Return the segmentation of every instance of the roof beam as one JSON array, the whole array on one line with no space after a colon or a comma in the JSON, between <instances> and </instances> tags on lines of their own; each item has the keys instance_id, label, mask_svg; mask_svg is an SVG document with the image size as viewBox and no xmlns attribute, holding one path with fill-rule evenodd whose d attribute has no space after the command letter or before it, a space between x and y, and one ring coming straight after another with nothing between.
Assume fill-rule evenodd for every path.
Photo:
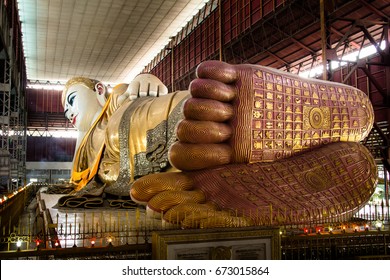
<instances>
[{"instance_id":1,"label":"roof beam","mask_svg":"<svg viewBox=\"0 0 390 280\"><path fill-rule=\"evenodd\" d=\"M368 3L364 0L359 0L360 2L373 12L377 14L379 16L384 17L382 18L389 20L388 15L385 14L372 5L373 4Z\"/></svg>"}]
</instances>

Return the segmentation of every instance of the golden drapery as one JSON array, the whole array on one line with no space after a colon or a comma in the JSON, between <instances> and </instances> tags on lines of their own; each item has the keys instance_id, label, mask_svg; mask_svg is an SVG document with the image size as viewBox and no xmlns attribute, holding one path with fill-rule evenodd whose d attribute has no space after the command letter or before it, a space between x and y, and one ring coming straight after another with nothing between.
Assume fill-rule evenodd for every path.
<instances>
[{"instance_id":1,"label":"golden drapery","mask_svg":"<svg viewBox=\"0 0 390 280\"><path fill-rule=\"evenodd\" d=\"M133 101L129 100L119 106L118 99L125 91L128 85L122 84L117 86L109 97L101 113L82 141L75 155L71 178L71 182L77 186L76 191L80 190L97 175L100 181L108 186L119 180L118 175L126 174L125 178L120 179L128 184L138 177L161 170L166 171L172 169L169 164L167 153L169 147L176 139L174 131L177 122L182 119L181 105L189 96L188 91L180 91L156 98L144 97ZM127 149L122 146L126 145Z\"/></svg>"}]
</instances>

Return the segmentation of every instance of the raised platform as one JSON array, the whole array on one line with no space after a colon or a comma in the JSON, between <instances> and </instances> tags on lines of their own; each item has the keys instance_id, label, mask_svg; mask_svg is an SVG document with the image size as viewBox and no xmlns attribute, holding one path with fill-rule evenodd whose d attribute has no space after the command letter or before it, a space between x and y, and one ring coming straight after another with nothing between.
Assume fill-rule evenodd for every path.
<instances>
[{"instance_id":1,"label":"raised platform","mask_svg":"<svg viewBox=\"0 0 390 280\"><path fill-rule=\"evenodd\" d=\"M65 248L75 246L79 247L100 246L114 245L135 244L143 243L150 239L152 230L159 230L173 228L177 228L176 226L167 224L161 221L160 216L148 215L143 206L132 209L120 209L105 207L92 209L78 208L63 208L57 206L57 201L64 194L48 194L41 192L38 196L38 207L44 218L44 225L46 234L49 238L48 246Z\"/></svg>"}]
</instances>

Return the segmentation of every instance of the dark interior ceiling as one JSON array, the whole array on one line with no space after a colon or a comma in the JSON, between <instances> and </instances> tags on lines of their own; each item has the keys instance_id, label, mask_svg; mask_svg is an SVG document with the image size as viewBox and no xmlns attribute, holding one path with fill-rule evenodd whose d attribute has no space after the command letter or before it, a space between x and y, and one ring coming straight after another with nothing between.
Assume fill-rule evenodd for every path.
<instances>
[{"instance_id":1,"label":"dark interior ceiling","mask_svg":"<svg viewBox=\"0 0 390 280\"><path fill-rule=\"evenodd\" d=\"M268 66L295 73L300 73L323 65L323 50L325 50L325 59L329 61L341 61L344 55L361 50L369 45L375 47L378 53L377 58L370 60L363 59L353 62L348 62L349 72L336 79L332 76L333 72L328 70L326 79L347 83L350 75L360 69L367 81L367 89L364 89L373 101L376 117L376 124L364 144L369 148L376 158L388 158L389 148L390 67L390 33L389 29L390 1L382 0L369 1L365 0L345 1L332 1L333 5L325 6L324 19L325 24L321 25L321 8L318 1L302 0L304 1L291 1L247 30L241 33L237 39L233 40L224 46L224 60L233 63L250 63ZM384 50L379 48L378 42L387 42ZM376 73L371 69L373 65L377 66ZM325 78L317 74L316 78ZM322 35L327 39L322 41Z\"/></svg>"},{"instance_id":2,"label":"dark interior ceiling","mask_svg":"<svg viewBox=\"0 0 390 280\"><path fill-rule=\"evenodd\" d=\"M320 15L320 6L318 1L303 0L290 2L248 30L242 33L238 39L225 46L225 60L237 63L253 63L296 72L311 68L313 63L322 63L322 49ZM359 50L364 46L371 43L367 37L368 33L374 41L387 39L382 37L384 29L388 29L390 10L390 1L382 0L369 1L361 0L354 1L337 1L337 5L328 9L327 16L327 40L331 48L337 47L337 52L340 56L343 51L348 52Z\"/></svg>"},{"instance_id":3,"label":"dark interior ceiling","mask_svg":"<svg viewBox=\"0 0 390 280\"><path fill-rule=\"evenodd\" d=\"M379 58L374 63L385 69L384 82L378 82L382 85L381 100L382 104L376 104L386 109L385 114L380 124L380 128L388 135L388 114L390 89L386 81L390 76L389 67L390 63L389 54L389 28L390 0L376 0L332 1L333 6L326 6L326 14L325 34L321 32L321 12L320 1L303 0L287 1L287 2L246 30L239 30L239 35L228 43L224 43L223 50L223 60L232 63L250 63L263 65L297 73L322 65L322 59L323 49L326 49L326 58L330 60L338 60L345 54L360 50L364 47L384 40L388 42L385 50L379 50ZM71 128L64 124L64 120L60 113L46 113L42 114L32 114L29 123L30 127ZM182 85L186 86L193 76L193 71L184 77L180 77L184 81ZM322 34L326 36L326 46L322 42ZM359 62L353 62L355 66L362 64ZM231 32L227 28L225 31L222 25L223 32ZM328 79L332 79L331 74Z\"/></svg>"}]
</instances>

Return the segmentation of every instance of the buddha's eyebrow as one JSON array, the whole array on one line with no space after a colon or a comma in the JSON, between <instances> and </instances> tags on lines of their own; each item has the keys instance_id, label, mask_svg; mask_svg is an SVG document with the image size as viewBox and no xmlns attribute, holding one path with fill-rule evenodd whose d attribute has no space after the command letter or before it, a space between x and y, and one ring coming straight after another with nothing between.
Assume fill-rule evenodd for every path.
<instances>
[{"instance_id":1,"label":"buddha's eyebrow","mask_svg":"<svg viewBox=\"0 0 390 280\"><path fill-rule=\"evenodd\" d=\"M74 91L70 93L67 98L67 102L70 103L70 99L72 94L76 93L78 91Z\"/></svg>"}]
</instances>

